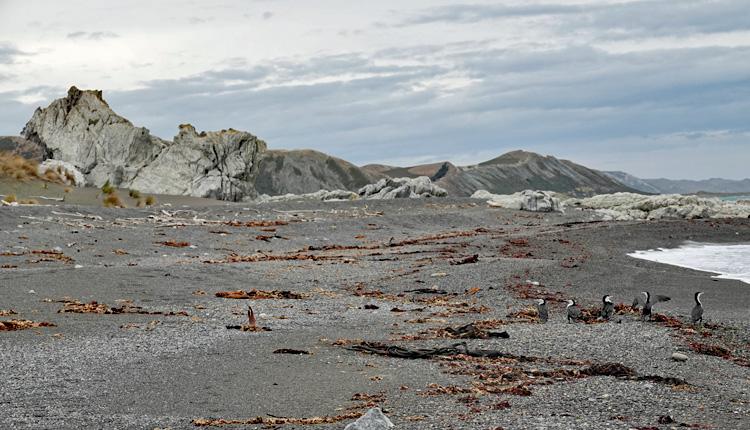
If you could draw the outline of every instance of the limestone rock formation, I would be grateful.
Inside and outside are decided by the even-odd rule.
[[[148,129],[133,126],[129,121],[115,113],[104,100],[101,91],[83,91],[71,86],[66,97],[54,101],[45,109],[38,108],[22,132],[25,138],[43,146],[50,158],[69,163],[82,172],[88,185],[102,186],[108,179],[113,186],[139,189],[145,192],[187,195],[199,197],[213,197],[228,200],[240,200],[248,196],[254,196],[253,180],[257,172],[257,159],[266,146],[264,142],[249,133],[232,130],[198,133],[189,125],[182,125],[173,143],[150,135]]]
[[[366,199],[384,199],[407,198],[432,197],[443,197],[447,196],[447,192],[443,188],[436,186],[427,176],[422,176],[415,178],[385,178],[373,184],[369,184],[359,189],[358,192],[359,196]]]
[[[566,207],[577,208],[584,210],[590,210],[597,216],[604,220],[647,220],[671,218],[685,219],[710,218],[750,217],[750,205],[739,202],[724,202],[719,199],[677,194],[649,196],[631,193],[615,193],[613,194],[604,194],[582,199],[571,199],[564,202]]]
[[[552,192],[533,190],[526,190],[512,194],[504,195],[493,194],[485,190],[479,190],[471,196],[473,198],[486,200],[489,206],[537,212],[553,212],[562,210],[560,200]]]

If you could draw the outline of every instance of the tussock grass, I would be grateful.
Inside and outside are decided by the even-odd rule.
[[[26,159],[17,155],[6,152],[0,152],[0,177],[8,178],[20,181],[25,181],[35,179],[45,179],[43,178],[39,178],[38,171],[38,163],[35,161]]]
[[[107,193],[103,200],[103,206],[107,207],[125,208],[126,207],[120,198],[113,189],[111,193]]]
[[[145,200],[145,204],[148,206],[152,206],[152,205],[156,204],[156,198],[153,196],[147,196]]]
[[[106,195],[111,195],[115,192],[115,188],[111,185],[109,180],[108,179],[102,187],[101,186],[101,191]]]

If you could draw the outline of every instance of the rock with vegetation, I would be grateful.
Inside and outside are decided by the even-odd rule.
[[[66,185],[77,186],[84,186],[86,182],[84,175],[72,164],[61,160],[48,159],[38,165],[38,173],[41,178],[50,175],[55,175],[59,178],[59,182]]]

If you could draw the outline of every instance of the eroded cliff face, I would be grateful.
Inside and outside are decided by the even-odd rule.
[[[104,100],[101,91],[83,91],[71,86],[66,97],[54,101],[46,108],[36,110],[22,132],[24,137],[43,146],[49,158],[69,162],[84,174],[87,185],[102,186],[108,179],[114,186],[137,189],[144,192],[209,197],[235,201],[255,197],[256,193],[253,183],[258,171],[258,160],[261,153],[266,150],[266,143],[249,133],[230,129],[217,132],[197,132],[192,125],[181,125],[173,143],[151,135],[146,128],[134,126],[131,122],[115,113]]]

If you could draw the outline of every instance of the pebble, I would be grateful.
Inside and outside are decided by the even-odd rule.
[[[688,360],[688,357],[685,355],[681,353],[676,352],[672,354],[671,358],[675,361],[684,362]]]

